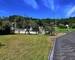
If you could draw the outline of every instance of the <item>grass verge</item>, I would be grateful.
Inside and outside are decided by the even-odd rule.
[[[41,35],[1,35],[0,38],[0,42],[3,44],[5,44],[5,46],[0,46],[0,60],[48,60],[48,57],[50,49],[52,45],[52,43],[50,39],[49,40],[49,36]]]

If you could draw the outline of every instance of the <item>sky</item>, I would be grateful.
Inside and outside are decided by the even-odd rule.
[[[74,17],[75,15],[75,0],[0,0],[0,16],[6,16],[15,15],[19,15],[31,17],[38,18],[63,18]]]

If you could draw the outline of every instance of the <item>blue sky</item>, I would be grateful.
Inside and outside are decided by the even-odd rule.
[[[39,18],[64,18],[68,17],[75,16],[75,0],[0,0],[0,16],[4,16],[15,15],[19,15],[32,17]]]

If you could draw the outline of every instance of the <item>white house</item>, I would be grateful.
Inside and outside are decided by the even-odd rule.
[[[15,29],[14,33],[17,34],[28,34],[28,31],[25,30],[27,29]],[[31,31],[30,29],[29,33],[30,31],[30,34],[37,34],[39,33],[35,31]]]

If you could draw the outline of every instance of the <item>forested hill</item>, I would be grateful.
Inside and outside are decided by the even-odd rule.
[[[56,19],[44,18],[42,19],[30,17],[22,16],[17,15],[14,15],[10,16],[6,16],[8,17],[4,16],[0,16],[0,20],[11,20],[14,19],[12,20],[16,19],[27,20],[54,20]]]
[[[49,18],[41,19],[29,17],[20,16],[16,15],[14,15],[12,16],[4,17],[0,17],[0,29],[1,31],[5,31],[6,34],[7,30],[10,31],[10,28],[14,27],[16,29],[24,29],[30,27],[31,27],[35,30],[38,30],[40,28],[38,27],[43,27],[45,30],[50,31],[54,31],[55,29],[54,30],[55,27],[66,28],[65,25],[67,24],[70,26],[68,27],[75,28],[75,17],[73,17],[62,19],[51,19]]]
[[[47,18],[45,19],[41,19],[29,17],[20,16],[16,15],[12,15],[14,16],[2,17],[0,19],[0,32],[1,30],[0,34],[2,31],[2,35],[4,32],[4,34],[8,34],[11,33],[11,30],[20,29],[25,29],[30,30],[30,27],[32,27],[34,31],[38,31],[37,30],[39,31],[39,27],[41,27],[43,30],[48,31],[52,29],[55,29],[50,27],[55,25],[55,21],[56,20]],[[10,33],[7,33],[8,32]]]
[[[75,17],[66,18],[56,19],[45,18],[43,19],[35,18],[22,16],[16,15],[11,15],[13,16],[4,17],[6,16],[0,17],[0,23],[3,21],[15,22],[24,21],[22,22],[29,21],[33,21],[38,22],[39,21],[43,23],[47,23],[54,22],[59,23],[57,22],[62,23],[66,23],[64,22],[71,23],[75,23]]]
[[[75,23],[75,17],[66,18],[58,19],[52,19],[48,18],[42,19],[35,18],[22,16],[16,15],[11,15],[13,16],[4,17],[6,16],[0,17],[0,26],[3,26],[7,24],[11,24],[12,22],[16,22],[18,24],[22,26],[24,25],[24,26],[29,24],[30,25],[37,25],[35,24],[42,25],[46,25],[44,26],[54,24],[54,25],[57,24],[70,24]]]
[[[18,24],[22,26],[25,25],[23,26],[28,25],[38,25],[36,24],[41,25],[47,25],[54,24],[55,20],[56,19],[51,19],[47,18],[45,19],[41,19],[29,17],[22,16],[14,15],[12,16],[4,17],[0,17],[0,27],[2,24],[2,26],[6,24],[10,24],[16,22],[16,24]]]
[[[59,19],[55,19],[56,23],[67,24],[74,24],[75,22],[75,17],[71,17],[69,18],[65,18]]]
[[[42,19],[30,17],[22,16],[17,15],[13,15],[11,16],[6,16],[8,17],[4,16],[0,16],[0,20],[12,20],[16,19],[27,20],[49,20],[56,21],[61,20],[59,21],[64,20],[73,20],[71,21],[75,20],[75,17],[65,18],[57,19],[45,18]]]

